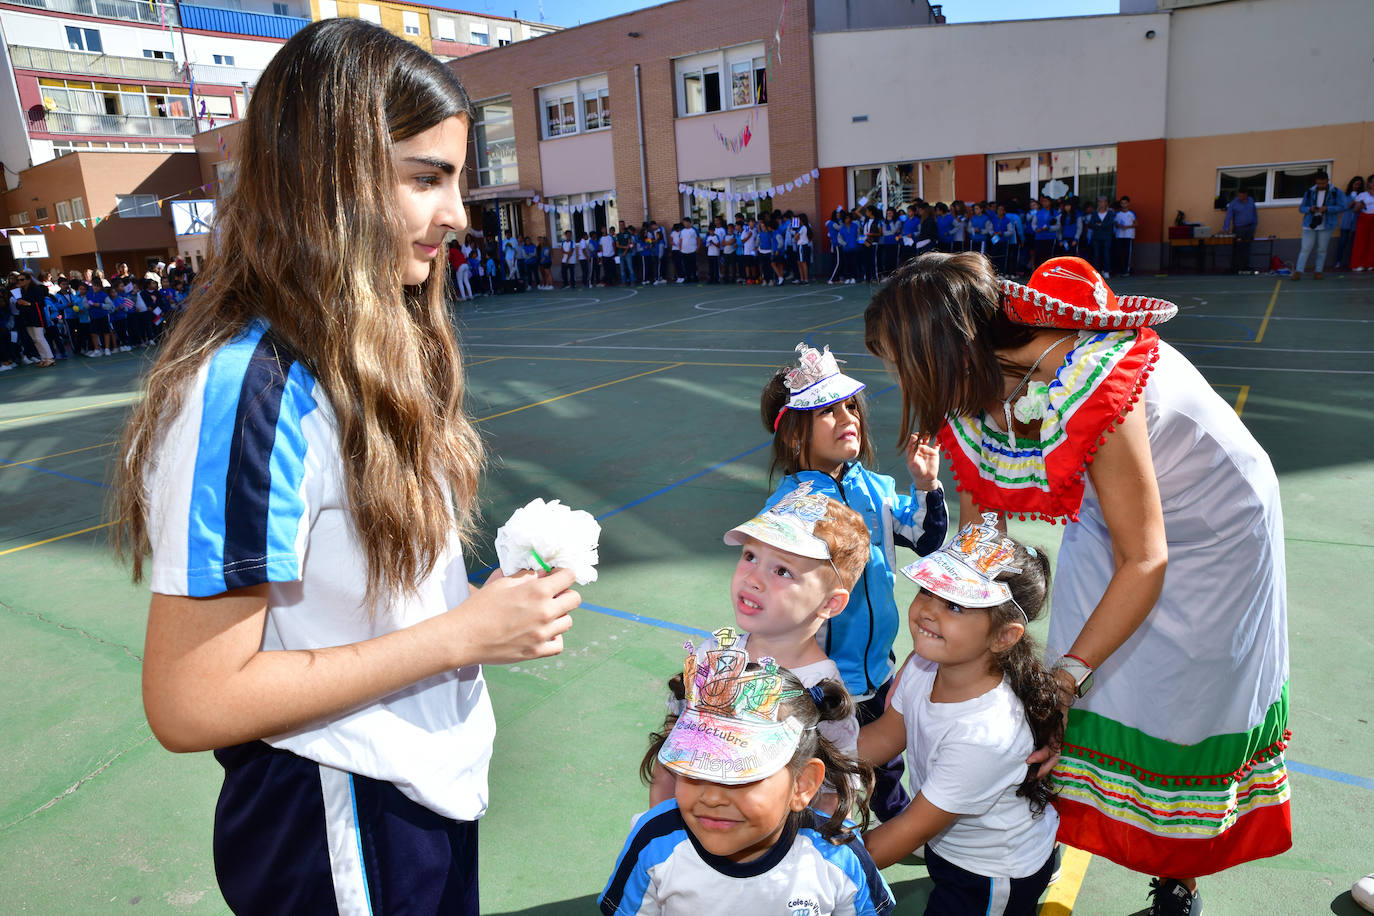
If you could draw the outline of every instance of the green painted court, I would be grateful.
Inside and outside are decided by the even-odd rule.
[[[602,521],[600,580],[587,588],[562,657],[487,671],[498,721],[488,814],[481,824],[483,908],[488,913],[590,913],[647,791],[636,777],[647,734],[663,718],[663,681],[681,665],[683,639],[731,620],[726,591],[736,552],[721,543],[722,532],[755,513],[767,495],[768,436],[758,416],[761,385],[801,339],[830,346],[868,387],[880,469],[905,481],[895,450],[900,397],[880,365],[863,350],[862,315],[869,291],[863,286],[714,287],[706,285],[532,293],[466,302],[456,316],[470,370],[470,408],[494,453],[484,489],[484,548],[468,563],[475,572],[495,562],[490,537],[513,509],[538,495],[591,511]],[[105,501],[114,445],[150,354],[136,353],[0,374],[0,643],[7,651],[0,677],[0,911],[17,913],[226,912],[213,875],[209,838],[220,769],[210,754],[172,756],[152,739],[140,706],[140,666],[147,595],[110,556]],[[1272,457],[1281,481],[1287,534],[1293,739],[1289,751],[1296,846],[1287,854],[1236,869],[1202,883],[1207,915],[1357,913],[1348,886],[1374,868],[1374,663],[1374,634],[1367,605],[1374,543],[1374,277],[1329,277],[1320,283],[1245,277],[1113,279],[1115,292],[1151,294],[1179,303],[1180,315],[1161,329],[1236,409]],[[1128,914],[1146,909],[1146,879],[1099,859],[1071,854],[1043,913]],[[930,882],[914,862],[886,871],[903,914],[920,914]],[[1054,550],[1060,529],[1018,522],[1016,534]]]

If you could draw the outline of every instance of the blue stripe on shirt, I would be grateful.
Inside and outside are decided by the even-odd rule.
[[[302,429],[303,419],[319,405],[313,396],[314,380],[299,362],[291,364],[281,401],[271,456],[270,484],[266,537],[267,581],[293,581],[301,576],[296,540],[300,521],[308,510],[301,489],[305,474],[305,460],[308,448]]]

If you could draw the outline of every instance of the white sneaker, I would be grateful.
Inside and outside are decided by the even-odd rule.
[[[685,279],[680,277],[675,280],[676,285],[677,284],[681,284],[685,283]]]
[[[15,368],[13,364],[0,364],[0,372],[5,372],[13,370]]]
[[[103,356],[109,356],[113,354],[110,348],[107,347],[103,349]]]
[[[1351,896],[1355,903],[1367,911],[1374,912],[1374,874],[1370,874],[1356,882],[1351,890]]]
[[[121,347],[120,348],[120,352],[129,352],[132,350],[132,346],[126,345]]]
[[[97,349],[89,352],[86,355],[91,358],[97,358],[101,357],[105,355],[101,350]]]

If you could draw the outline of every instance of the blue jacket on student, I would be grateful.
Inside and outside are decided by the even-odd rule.
[[[1337,227],[1340,214],[1349,208],[1350,203],[1344,192],[1332,185],[1328,186],[1324,204],[1327,211],[1323,214],[1315,214],[1311,212],[1316,205],[1317,189],[1315,184],[1304,193],[1299,209],[1303,215],[1302,228],[1316,228],[1315,224],[1320,223],[1322,229],[1333,229]]]

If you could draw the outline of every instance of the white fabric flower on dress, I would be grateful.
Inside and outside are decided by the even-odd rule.
[[[600,527],[592,515],[585,511],[572,509],[555,500],[548,502],[537,498],[516,511],[496,533],[495,545],[503,575],[511,575],[525,569],[540,571],[561,567],[573,571],[577,584],[584,585],[596,581]]]
[[[1015,402],[1014,409],[1014,415],[1020,422],[1028,424],[1036,420],[1041,420],[1045,418],[1050,404],[1049,388],[1047,384],[1031,381],[1028,386],[1026,394]]]

